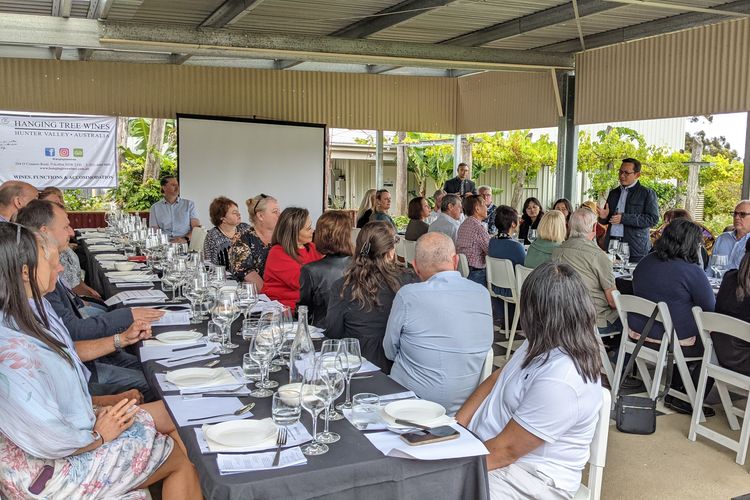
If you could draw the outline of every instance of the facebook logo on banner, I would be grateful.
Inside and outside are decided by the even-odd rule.
[[[50,157],[56,156],[55,155],[55,148],[45,148],[45,156]]]

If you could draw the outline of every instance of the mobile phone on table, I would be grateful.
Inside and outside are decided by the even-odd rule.
[[[429,431],[423,430],[402,434],[400,438],[410,445],[416,446],[450,440],[458,438],[460,434],[457,430],[449,426],[442,426],[433,428]]]

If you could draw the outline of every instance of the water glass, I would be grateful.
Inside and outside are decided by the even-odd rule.
[[[376,424],[381,422],[380,413],[380,398],[377,394],[369,393],[358,393],[352,399],[352,424],[359,430],[365,430],[371,424]]]
[[[352,405],[350,397],[351,389],[351,377],[360,369],[362,362],[359,340],[355,338],[346,338],[341,339],[340,352],[345,355],[343,358],[343,368],[346,378],[346,401],[335,406],[339,410],[346,409],[351,409]]]
[[[300,391],[300,399],[301,407],[310,413],[312,417],[312,431],[313,441],[300,449],[304,455],[311,456],[326,454],[329,450],[328,446],[317,441],[317,425],[318,415],[326,408],[327,394],[327,385],[318,371],[313,368],[305,370],[303,381]]]
[[[221,337],[222,329],[218,324],[213,321],[208,321],[207,332],[208,335],[207,340],[210,342],[221,342],[222,338]]]
[[[243,340],[250,341],[257,332],[259,321],[257,318],[251,318],[247,319],[244,319],[242,323],[242,327],[240,332]]]
[[[242,365],[244,377],[246,380],[253,381],[257,381],[261,379],[261,368],[251,357],[249,353],[245,353],[243,356],[243,360]]]
[[[537,238],[537,230],[535,229],[529,229],[527,236],[527,238],[532,244]]]
[[[274,394],[272,400],[272,418],[274,423],[278,426],[289,426],[298,422],[301,416],[301,408],[300,404],[299,391],[291,390],[284,390]]]

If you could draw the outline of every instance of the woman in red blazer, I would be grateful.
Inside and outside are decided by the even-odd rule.
[[[273,246],[270,250],[267,259],[263,278],[264,282],[262,290],[270,299],[278,301],[294,310],[299,299],[300,293],[300,272],[302,265],[322,259],[323,255],[318,252],[313,242],[313,231],[311,218],[308,211],[303,208],[289,207],[282,211],[273,233],[271,242]]]

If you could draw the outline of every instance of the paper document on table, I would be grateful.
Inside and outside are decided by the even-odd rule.
[[[158,320],[152,323],[151,327],[162,326],[186,325],[190,324],[190,321],[192,316],[190,311],[185,310],[181,311],[166,311],[164,315]]]
[[[275,452],[270,452],[254,454],[217,454],[217,464],[221,475],[225,475],[246,472],[272,469],[276,469],[307,464],[307,460],[299,447],[296,447],[282,451],[279,458],[279,465],[274,468],[272,464],[275,457]]]
[[[207,416],[231,414],[245,405],[238,398],[224,397],[220,397],[210,398],[210,397],[190,399],[179,395],[168,395],[163,397],[165,403],[170,409],[175,419],[178,426],[189,426],[223,422],[233,420],[240,420],[252,417],[253,413],[247,412],[239,416],[233,415],[210,418],[188,422],[187,419],[194,419]]]
[[[200,354],[208,351],[204,338],[199,339],[197,342],[182,344],[166,344],[155,339],[145,340],[140,350],[139,354],[141,362],[157,359],[172,358],[177,358],[189,355],[193,353]],[[195,347],[175,352],[174,349],[182,349],[187,347]]]
[[[205,436],[205,426],[195,429],[196,439],[202,454],[206,454],[219,452],[230,453],[245,453],[273,449],[277,446],[275,441],[275,437],[265,443],[248,447],[227,447],[213,442],[209,443]],[[312,436],[300,421],[287,427],[287,443],[283,446],[284,448],[298,446],[312,440]]]
[[[455,439],[434,443],[415,446],[410,445],[403,441],[398,434],[390,432],[382,432],[365,434],[366,438],[380,451],[386,456],[422,460],[437,460],[486,455],[490,454],[483,443],[470,432],[458,424],[454,424],[450,426],[460,432],[460,436]]]
[[[216,345],[211,345],[204,348],[199,348],[175,354],[182,354],[182,356],[173,356],[172,359],[164,359],[155,361],[164,367],[171,368],[202,361],[206,361],[218,358],[219,356],[216,352]]]
[[[131,291],[125,291],[117,293],[105,301],[106,306],[112,306],[119,303],[122,303],[126,305],[130,304],[145,303],[164,302],[167,298],[166,294],[160,290],[133,290]]]

